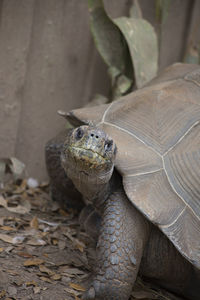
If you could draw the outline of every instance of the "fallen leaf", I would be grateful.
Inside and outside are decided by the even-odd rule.
[[[17,254],[22,257],[27,258],[33,258],[33,255],[26,252],[18,252]]]
[[[46,224],[50,226],[55,227],[59,226],[59,223],[51,222],[45,220],[39,219],[38,218],[38,222],[41,223]]]
[[[14,207],[12,207],[8,206],[8,203],[6,199],[2,196],[0,196],[0,205],[4,207],[9,211],[16,213],[22,214],[26,214],[26,213],[30,212],[31,206],[29,201],[25,200],[23,200],[23,204],[21,206],[20,204]]]
[[[43,246],[47,244],[45,241],[39,238],[31,238],[33,239],[29,239],[27,242],[28,245],[39,246]]]
[[[64,231],[64,235],[68,237],[78,249],[82,252],[84,251],[85,247],[86,247],[84,243],[80,241],[76,238],[73,237],[70,233],[66,231],[65,233]]]
[[[9,246],[5,248],[5,252],[8,253],[9,253],[15,248],[13,246]]]
[[[57,244],[58,246],[58,240],[54,238],[51,239],[52,244],[56,246]]]
[[[9,226],[1,226],[0,229],[3,230],[8,231],[12,231],[17,230]]]
[[[77,268],[71,268],[67,266],[68,267],[60,267],[59,271],[63,273],[62,274],[72,275],[76,275],[80,274],[81,275],[85,274],[85,272]]]
[[[30,227],[36,229],[38,229],[38,219],[35,215],[30,222]]]
[[[13,192],[16,194],[21,194],[26,190],[27,182],[25,178],[24,181],[23,179],[20,185],[21,186],[18,186],[16,190]]]
[[[40,293],[41,289],[41,287],[35,287],[33,288],[34,294],[36,294]]]
[[[72,294],[74,297],[80,295],[81,293],[73,289],[68,288],[64,288],[64,292],[65,291],[68,293]]]
[[[78,284],[74,283],[69,283],[69,286],[74,289],[78,291],[85,291],[86,289],[82,286]]]
[[[44,265],[40,265],[39,268],[40,272],[48,274],[50,276],[56,275],[55,274],[55,272],[54,272],[45,266]]]
[[[52,282],[49,278],[42,276],[39,278],[43,281],[50,283],[52,283]]]
[[[61,279],[61,275],[59,274],[53,274],[55,275],[51,276],[51,279],[56,281]]]
[[[43,253],[43,256],[47,258],[49,257],[48,253]]]
[[[0,291],[0,298],[2,298],[6,295],[6,291],[5,290],[1,290],[3,291]]]
[[[27,287],[28,286],[37,286],[37,283],[34,281],[30,281],[25,283]]]
[[[20,161],[14,157],[11,157],[10,159],[11,163],[10,166],[9,166],[12,172],[15,177],[15,178],[19,178],[22,174],[25,168],[25,164]]]
[[[13,237],[9,235],[5,234],[0,234],[0,239],[4,241],[5,242],[13,244],[19,244],[23,242],[25,238],[26,237],[20,236],[15,236]]]
[[[69,213],[66,211],[62,209],[59,209],[59,213],[63,216],[69,216]]]
[[[27,260],[24,262],[24,266],[35,266],[40,265],[44,263],[44,260],[36,258],[32,260],[30,259],[31,260]]]
[[[19,273],[14,270],[11,270],[7,269],[6,272],[13,276],[16,276],[17,275],[18,277]]]

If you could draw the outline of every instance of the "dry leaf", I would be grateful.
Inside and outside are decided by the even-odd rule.
[[[28,245],[39,246],[43,246],[47,244],[45,241],[39,238],[31,238],[33,239],[29,239],[27,242]]]
[[[86,289],[82,286],[78,284],[74,283],[69,283],[69,286],[74,289],[78,291],[85,291]]]
[[[41,287],[35,287],[33,288],[34,294],[36,294],[40,293],[41,289]]]
[[[0,291],[0,298],[2,298],[6,295],[6,291],[5,290],[1,290],[3,291]]]
[[[30,222],[30,227],[36,229],[38,229],[38,219],[35,215]]]
[[[85,248],[86,247],[84,243],[80,241],[76,238],[75,238],[68,232],[64,232],[64,235],[68,237],[73,243],[80,251],[81,252],[83,252]]]
[[[56,281],[61,279],[61,275],[59,274],[53,274],[55,275],[51,276],[51,279]]]
[[[34,259],[27,260],[24,262],[24,266],[35,266],[40,265],[44,263],[44,260],[36,258]]]
[[[6,272],[13,276],[16,276],[17,275],[18,277],[19,273],[14,270],[11,270],[7,269]]]
[[[54,238],[51,239],[52,244],[56,246],[57,244],[58,246],[58,240]]]
[[[12,172],[15,177],[15,178],[19,178],[22,174],[25,168],[25,167],[24,163],[23,163],[14,157],[11,157],[10,160],[12,164],[10,164],[10,168]]]
[[[20,236],[15,236],[13,237],[9,235],[5,234],[0,234],[0,239],[4,241],[5,242],[13,244],[19,244],[23,242],[25,238],[26,237]]]
[[[26,252],[18,252],[17,254],[22,257],[27,258],[33,258],[33,255],[30,254]]]
[[[1,226],[0,228],[1,230],[10,231],[14,231],[17,230],[9,226]]]
[[[71,275],[79,275],[77,274],[81,275],[85,274],[85,272],[77,268],[71,268],[67,266],[68,267],[62,267],[58,270],[64,274],[67,274],[68,276]]]
[[[15,194],[19,194],[23,193],[26,189],[27,182],[25,178],[24,181],[23,179],[20,185],[21,186],[18,186],[14,192]]]
[[[39,219],[38,220],[39,223],[47,224],[49,226],[55,227],[59,226],[59,223],[51,222],[45,220]]]
[[[76,245],[80,252],[83,252],[85,247],[87,246],[83,245],[85,244],[76,239],[75,241],[75,245]]]
[[[52,282],[49,278],[42,276],[39,278],[43,281],[50,283],[52,283]]]
[[[30,281],[25,283],[27,287],[28,286],[37,286],[37,283],[34,281]]]
[[[9,246],[5,248],[5,252],[8,253],[9,253],[15,248],[13,246]]]
[[[46,253],[43,253],[43,256],[47,258],[50,256]]]
[[[20,204],[15,207],[9,207],[6,199],[2,196],[0,196],[0,205],[4,207],[9,211],[16,213],[22,214],[26,214],[26,213],[30,212],[31,207],[30,202],[24,199],[23,201],[23,205],[20,205]]]
[[[63,216],[69,216],[69,213],[66,211],[62,209],[59,209],[59,213]]]
[[[68,293],[72,294],[74,297],[80,295],[81,293],[73,289],[68,288],[64,288],[64,292],[65,291]]]
[[[40,272],[48,274],[50,276],[52,276],[56,273],[54,272],[45,266],[44,265],[40,265],[39,268]]]

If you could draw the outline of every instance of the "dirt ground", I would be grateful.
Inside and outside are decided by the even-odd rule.
[[[49,299],[64,300],[81,299],[81,295],[87,287],[91,277],[92,268],[92,264],[95,258],[95,244],[80,227],[78,221],[78,217],[75,211],[64,211],[59,207],[57,203],[51,201],[48,191],[48,184],[42,184],[37,187],[29,187],[26,180],[19,180],[16,182],[11,182],[1,186],[0,195],[0,262],[1,266],[0,273],[0,299],[10,300],[27,299],[44,300]],[[148,285],[138,278],[132,294],[131,299],[161,299],[159,300],[179,299],[177,297],[159,289]]]

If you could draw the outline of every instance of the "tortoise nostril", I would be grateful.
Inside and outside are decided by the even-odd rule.
[[[95,136],[97,140],[99,137],[100,136],[93,134],[95,133],[91,133],[90,136],[93,137]]]

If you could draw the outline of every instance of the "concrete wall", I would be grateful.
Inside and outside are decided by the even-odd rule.
[[[65,123],[56,113],[57,109],[69,110],[83,105],[93,98],[95,93],[101,93],[107,95],[109,91],[109,81],[104,64],[95,49],[89,28],[89,20],[86,0],[0,0],[0,157],[7,157],[14,156],[26,163],[28,175],[42,179],[46,178],[44,159],[44,146],[46,141],[62,129]],[[185,47],[196,23],[192,24],[191,20],[194,14],[194,7],[198,1],[182,0],[173,0],[171,6],[167,20],[163,27],[163,32],[161,43],[160,67],[162,68],[174,62],[182,60]],[[127,14],[132,1],[118,0],[104,0],[108,12],[115,17]],[[155,0],[139,0],[144,17],[152,23],[158,32],[160,27],[155,20]],[[196,19],[200,20],[198,12]]]

